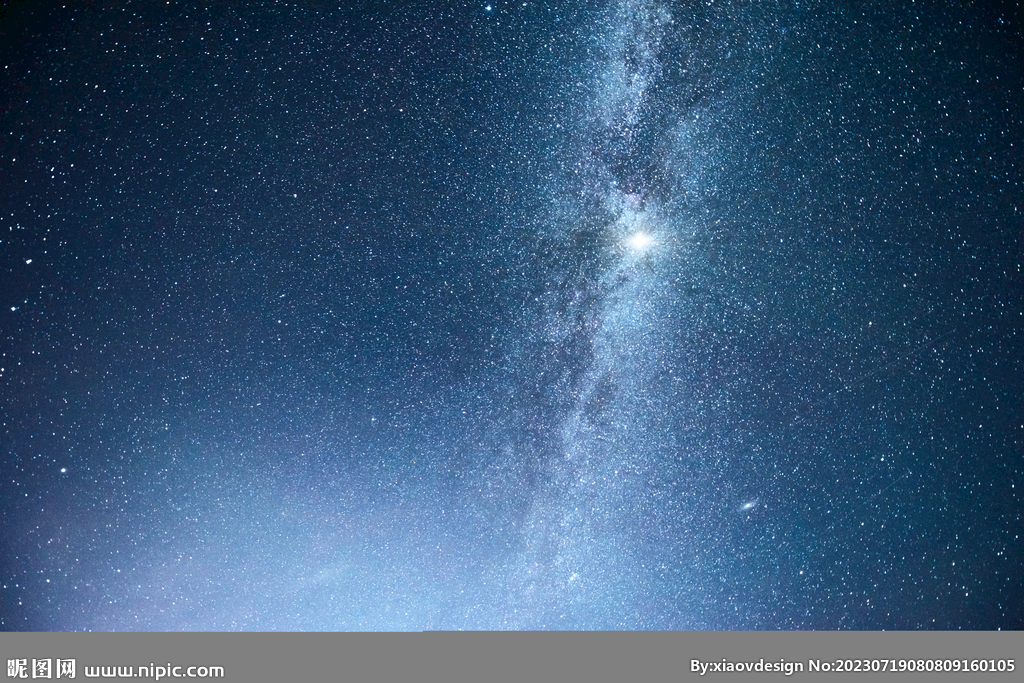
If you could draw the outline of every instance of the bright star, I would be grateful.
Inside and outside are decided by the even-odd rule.
[[[639,251],[645,249],[654,243],[650,235],[639,231],[628,239],[629,245],[634,249]]]

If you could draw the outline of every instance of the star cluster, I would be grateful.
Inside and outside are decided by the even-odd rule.
[[[384,3],[38,4],[11,12],[0,55],[0,624],[6,630],[772,629],[1010,629],[1023,627],[1024,329],[1021,31],[1018,15],[974,7],[802,2],[620,3]]]

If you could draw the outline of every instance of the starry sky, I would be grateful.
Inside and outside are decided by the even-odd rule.
[[[12,3],[0,11],[0,625],[5,630],[796,629],[1024,629],[1024,178],[1024,61],[1020,9],[996,3],[674,2],[215,2],[195,6],[171,2]]]

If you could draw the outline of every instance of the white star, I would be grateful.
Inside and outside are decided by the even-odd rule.
[[[638,232],[630,237],[628,241],[629,244],[634,250],[641,251],[647,248],[653,244],[653,238],[649,235],[643,232]]]

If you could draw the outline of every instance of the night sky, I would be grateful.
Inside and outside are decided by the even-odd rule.
[[[828,2],[255,2],[14,3],[0,14],[0,629],[25,630],[758,629],[1024,629],[1024,39],[1019,8],[996,3]]]

